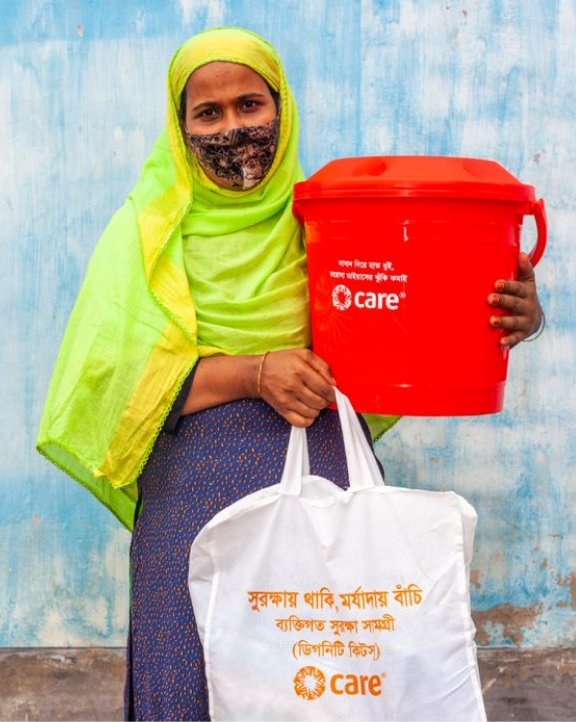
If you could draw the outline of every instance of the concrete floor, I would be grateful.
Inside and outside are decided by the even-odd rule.
[[[0,650],[0,720],[7,722],[18,720],[86,720],[122,720],[122,692],[124,673],[124,651],[120,649],[89,648],[83,649]],[[576,648],[561,650],[486,649],[478,651],[486,706],[489,720],[550,721],[576,721]]]

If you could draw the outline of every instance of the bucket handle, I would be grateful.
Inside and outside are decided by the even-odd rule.
[[[542,257],[546,247],[547,242],[548,228],[546,211],[543,199],[539,199],[531,204],[530,214],[534,215],[537,228],[537,240],[535,245],[529,253],[530,260],[533,266],[536,266]]]

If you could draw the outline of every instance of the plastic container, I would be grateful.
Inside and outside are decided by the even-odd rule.
[[[534,187],[523,184],[495,161],[449,157],[379,156],[334,160],[306,181],[295,185],[294,212],[304,227],[308,253],[313,350],[330,364],[338,384],[359,412],[439,416],[495,413],[503,408],[509,352],[498,345],[502,333],[489,326],[489,317],[500,312],[486,303],[497,279],[516,279],[523,217],[534,214],[539,236],[530,256],[534,266],[540,260],[546,246],[547,228],[544,200],[536,200]]]

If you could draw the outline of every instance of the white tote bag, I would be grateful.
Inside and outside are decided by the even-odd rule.
[[[212,720],[485,720],[477,665],[469,599],[469,571],[476,520],[475,510],[456,493],[413,490],[385,486],[372,452],[348,399],[337,392],[351,486],[346,491],[322,477],[309,475],[305,430],[292,428],[282,482],[249,495],[217,514],[201,531],[191,547],[189,586],[205,657]]]

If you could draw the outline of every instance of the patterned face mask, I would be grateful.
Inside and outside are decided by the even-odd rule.
[[[208,135],[192,135],[186,132],[186,136],[188,148],[196,157],[204,169],[225,181],[229,186],[246,190],[255,186],[265,177],[272,165],[277,147],[281,119],[277,117],[269,123],[257,126],[234,128],[225,132]]]

